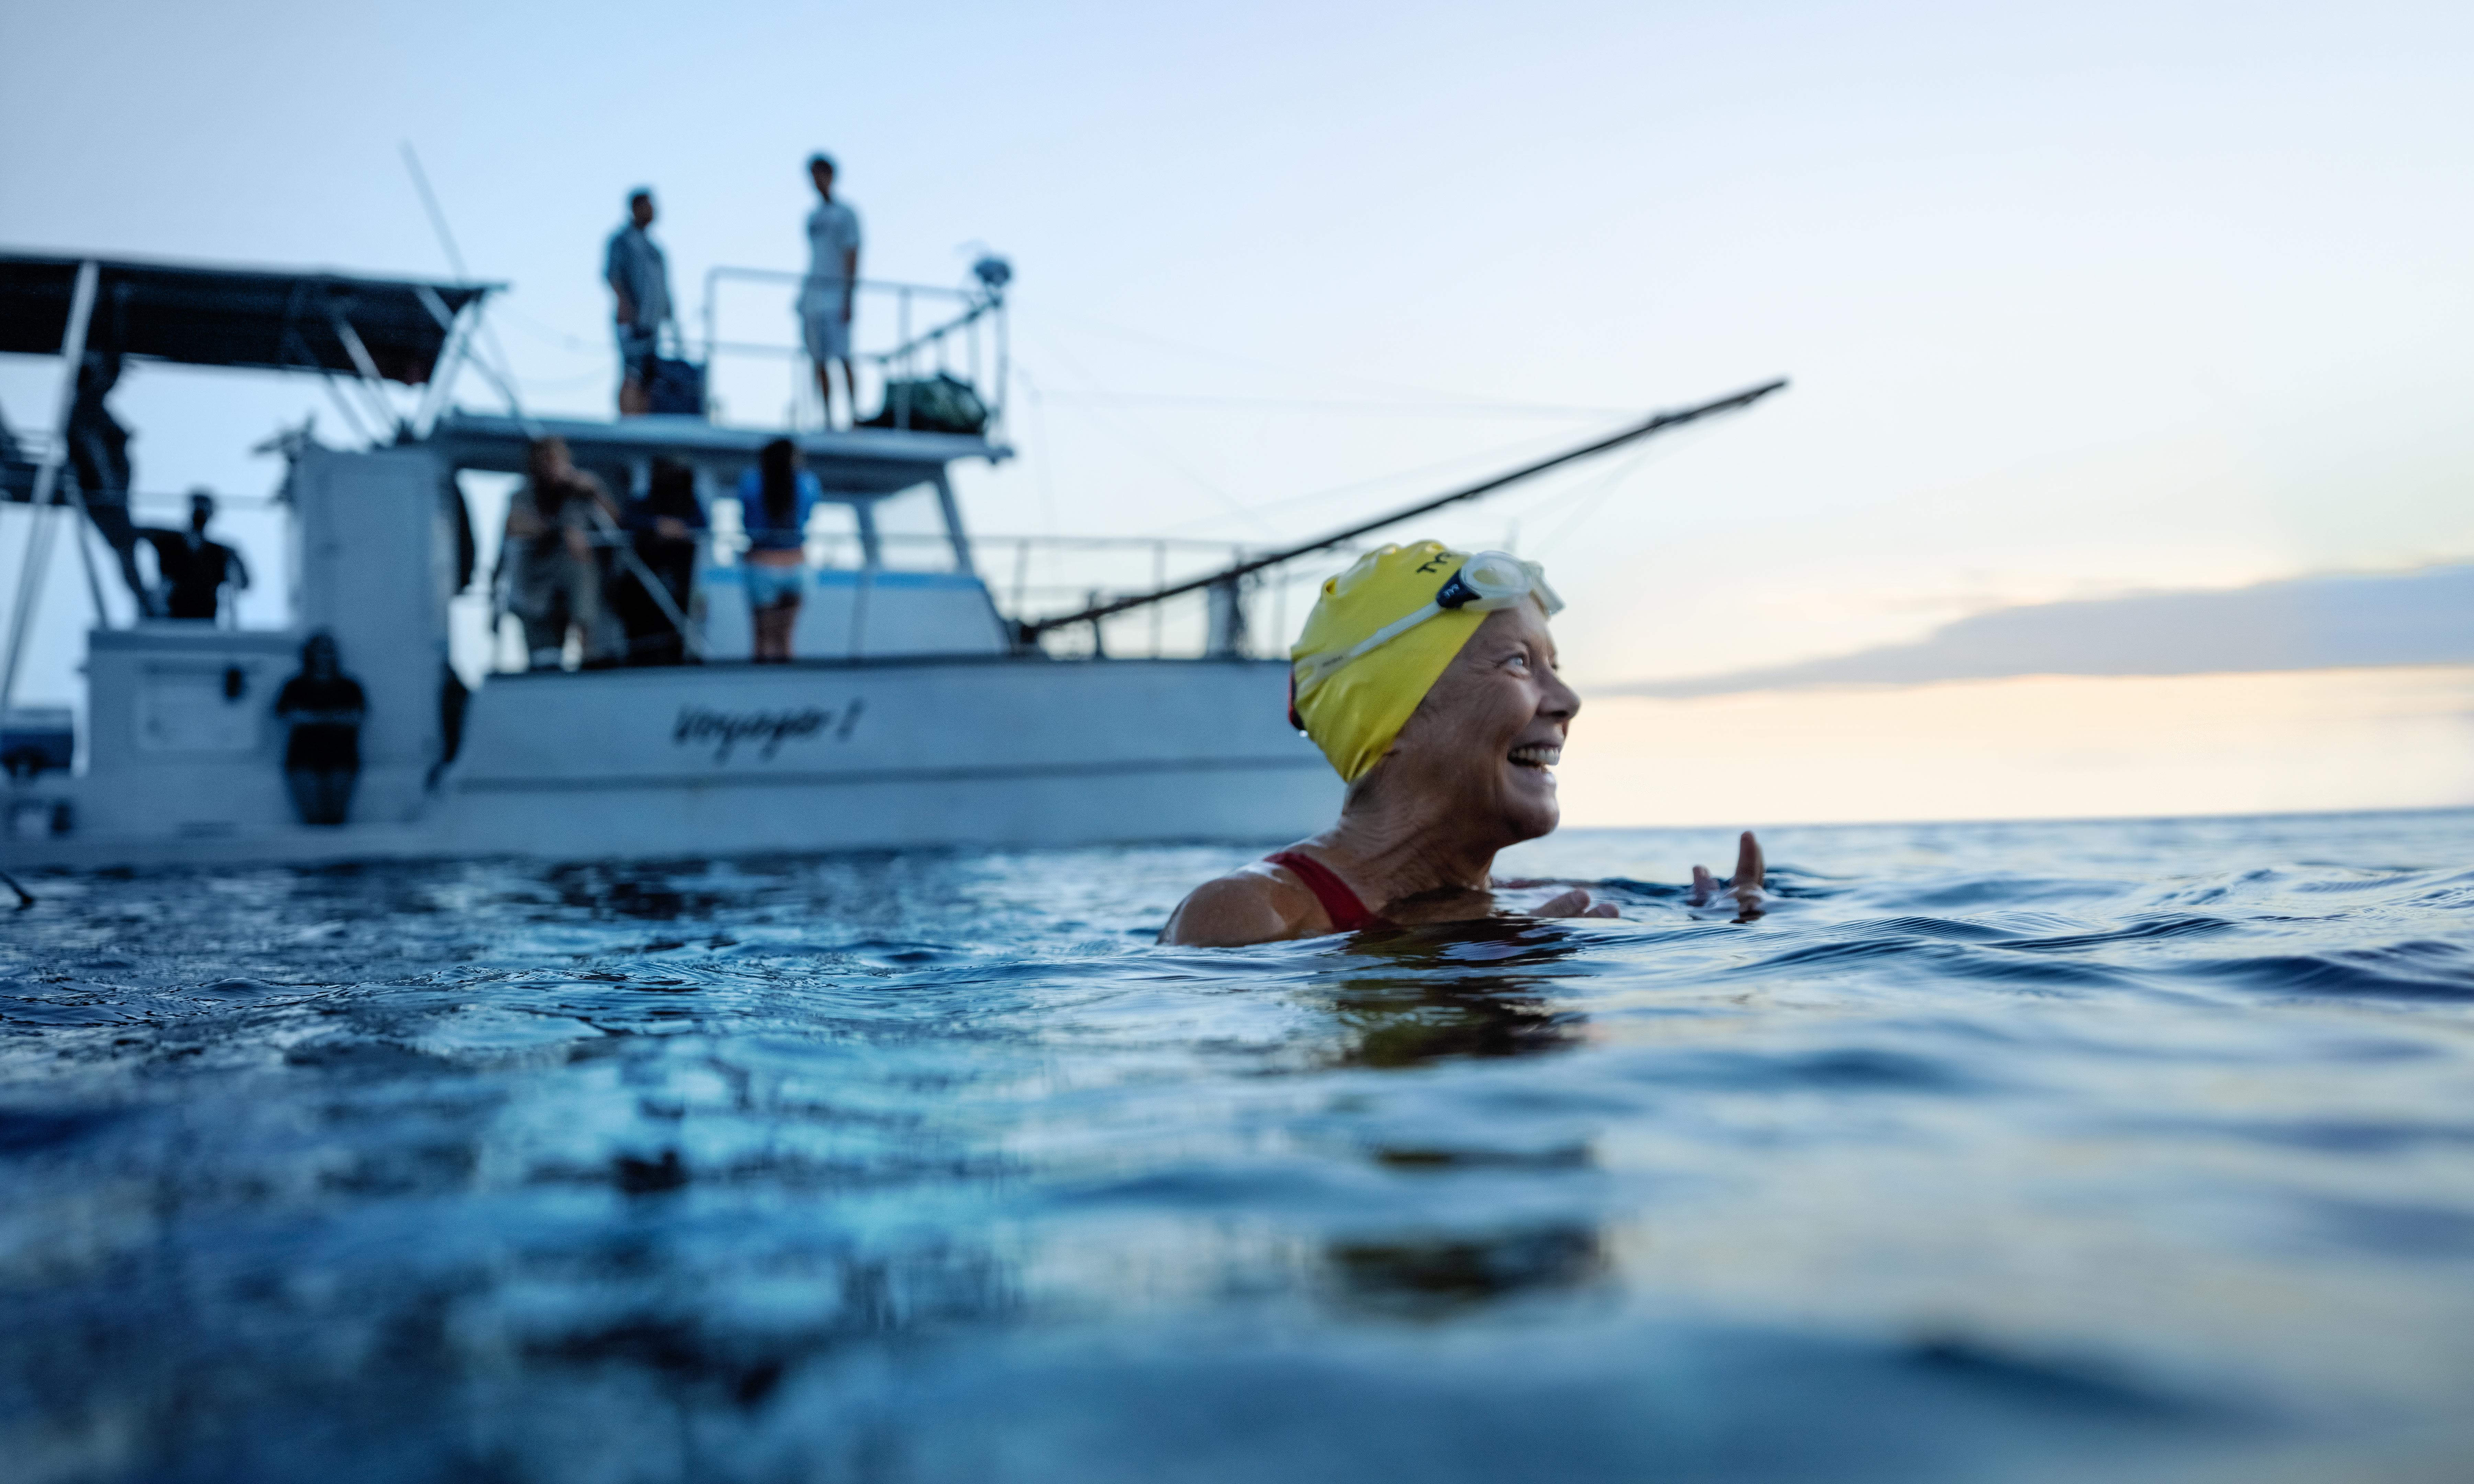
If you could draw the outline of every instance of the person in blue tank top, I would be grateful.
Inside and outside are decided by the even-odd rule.
[[[764,444],[756,467],[743,473],[738,488],[744,527],[750,539],[743,575],[755,630],[753,657],[756,662],[787,662],[791,659],[791,636],[805,589],[804,539],[809,517],[823,498],[817,479],[801,467],[798,447],[786,437]]]

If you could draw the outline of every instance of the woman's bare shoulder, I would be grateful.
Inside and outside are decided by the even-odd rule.
[[[1179,903],[1158,939],[1170,945],[1235,946],[1306,936],[1321,909],[1310,892],[1284,869],[1266,862],[1254,862],[1198,887]]]

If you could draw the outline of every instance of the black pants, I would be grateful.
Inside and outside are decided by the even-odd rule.
[[[287,769],[284,776],[302,824],[311,826],[340,826],[346,824],[351,801],[357,779],[357,769]]]
[[[631,568],[621,563],[611,587],[612,606],[626,634],[626,663],[633,665],[675,665],[689,662],[683,635]],[[690,602],[693,559],[692,548],[684,560],[660,557],[643,559],[646,569],[652,572],[683,615]]]

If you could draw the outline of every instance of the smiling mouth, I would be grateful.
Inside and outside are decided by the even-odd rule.
[[[1509,760],[1516,766],[1544,770],[1552,767],[1560,761],[1562,748],[1548,743],[1516,748],[1509,754]]]

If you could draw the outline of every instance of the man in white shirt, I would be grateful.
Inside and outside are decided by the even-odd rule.
[[[827,427],[833,426],[831,366],[840,363],[851,422],[857,422],[857,388],[849,346],[855,288],[858,278],[861,229],[855,210],[833,197],[837,166],[831,157],[820,153],[809,158],[809,172],[821,201],[807,218],[806,227],[811,249],[811,263],[800,302],[806,347],[814,367]]]

